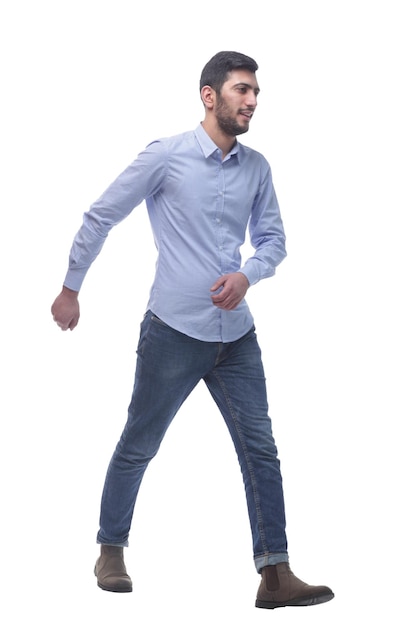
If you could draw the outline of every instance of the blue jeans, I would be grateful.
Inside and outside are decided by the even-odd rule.
[[[243,477],[252,534],[255,565],[259,572],[264,566],[288,560],[281,472],[269,416],[264,373],[260,351],[254,328],[238,340],[230,343],[206,342],[191,338],[173,329],[148,311],[143,318],[137,353],[137,363],[134,386],[126,424],[109,465],[102,496],[100,526],[97,538],[98,543],[127,546],[132,517],[139,488],[146,468],[157,452],[169,425],[185,400],[202,378],[223,416],[235,446]]]

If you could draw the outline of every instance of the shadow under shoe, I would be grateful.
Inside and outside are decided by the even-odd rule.
[[[306,606],[324,603],[329,601],[335,596],[330,588],[326,586],[314,586],[306,584],[295,576],[291,570],[287,562],[265,567],[261,570],[262,580],[258,592],[255,607],[262,608],[271,609],[288,606]]]
[[[97,585],[102,589],[106,591],[117,592],[132,592],[132,583],[131,579],[127,573],[124,561],[123,552],[123,548],[116,546],[102,544],[100,557],[97,560],[94,571],[97,578]]]

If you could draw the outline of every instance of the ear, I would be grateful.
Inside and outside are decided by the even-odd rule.
[[[206,85],[202,87],[201,92],[201,98],[203,103],[206,108],[211,109],[214,107],[216,96],[215,90],[211,87],[207,85]]]

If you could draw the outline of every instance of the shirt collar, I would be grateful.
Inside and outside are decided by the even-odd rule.
[[[218,147],[209,136],[203,127],[201,122],[195,130],[195,134],[205,158],[207,158],[220,148]],[[239,161],[239,155],[240,145],[237,139],[234,145],[228,155],[230,158],[234,154]]]

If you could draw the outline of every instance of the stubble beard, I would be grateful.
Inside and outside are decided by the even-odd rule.
[[[216,106],[215,113],[217,122],[219,127],[226,135],[235,137],[235,136],[246,133],[249,129],[249,124],[244,126],[239,124],[236,119],[232,117],[230,108],[221,96],[218,96],[218,100]]]

